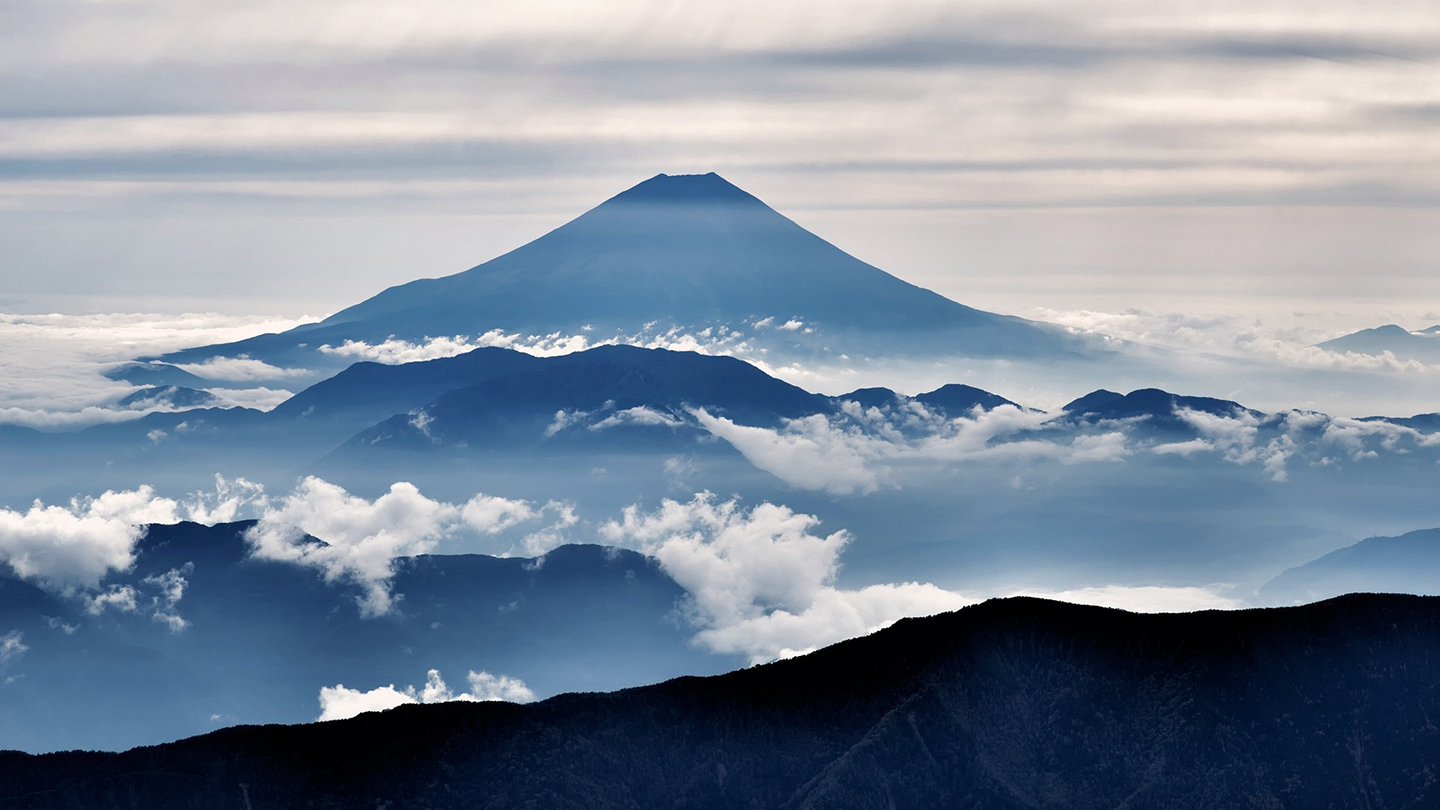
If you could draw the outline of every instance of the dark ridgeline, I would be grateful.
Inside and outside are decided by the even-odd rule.
[[[1024,598],[996,600],[950,614],[900,622],[888,630],[796,659],[711,678],[690,678],[615,693],[565,695],[535,705],[463,704],[416,706],[326,724],[233,728],[177,743],[116,754],[0,755],[0,805],[9,808],[295,808],[644,808],[659,807],[1008,808],[1416,808],[1440,806],[1440,598],[1356,594],[1306,607],[1171,615],[1145,615]]]

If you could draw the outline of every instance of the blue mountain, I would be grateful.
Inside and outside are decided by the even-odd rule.
[[[1235,402],[1216,398],[1178,395],[1158,389],[1149,388],[1136,390],[1126,394],[1100,389],[1066,404],[1062,409],[1067,420],[1075,422],[1092,422],[1100,420],[1136,419],[1149,428],[1160,431],[1188,433],[1193,429],[1175,414],[1177,409],[1197,411],[1219,416],[1230,417],[1242,412],[1258,417],[1263,415]]]
[[[1400,360],[1414,360],[1427,363],[1440,362],[1440,326],[1434,326],[1413,333],[1393,323],[1363,330],[1317,344],[1319,348],[1337,352],[1350,352],[1369,355],[1379,355],[1389,352]]]
[[[461,689],[470,668],[519,677],[539,693],[618,688],[688,673],[713,674],[739,662],[692,648],[687,630],[671,616],[685,592],[646,557],[627,550],[589,545],[561,546],[540,560],[471,554],[439,554],[397,559],[392,587],[398,599],[393,614],[371,619],[360,618],[352,585],[325,582],[314,569],[252,558],[243,535],[251,521],[210,526],[188,523],[151,526],[138,545],[134,569],[112,575],[105,585],[136,588],[136,610],[89,615],[73,600],[56,597],[26,582],[0,577],[0,628],[18,632],[27,649],[0,662],[0,749],[118,748],[149,743],[238,722],[301,722],[315,718],[319,687],[341,683],[353,688],[422,683],[432,667]],[[182,598],[168,609],[189,622],[178,634],[153,616],[158,590],[144,581],[174,571],[186,581]]]
[[[1425,529],[1388,537],[1371,537],[1329,553],[1308,563],[1286,570],[1264,585],[1258,593],[1269,602],[1298,603],[1353,592],[1389,592],[1440,595],[1440,580],[1435,575],[1440,569],[1440,529]]]
[[[165,354],[169,362],[194,362],[217,356],[247,356],[287,365],[308,366],[335,362],[314,349],[353,340],[375,343],[393,337],[414,341],[441,335],[476,335],[495,329],[525,334],[634,332],[653,322],[694,327],[717,324],[757,331],[756,322],[801,323],[790,331],[770,329],[774,340],[809,342],[834,350],[847,345],[875,353],[897,352],[1002,357],[1047,357],[1073,352],[1077,346],[1059,328],[974,309],[899,279],[843,252],[714,173],[699,175],[658,175],[616,196],[561,227],[513,251],[456,275],[401,284],[316,323],[236,342]]]
[[[485,446],[499,444],[564,445],[618,442],[631,449],[656,441],[692,441],[704,432],[688,423],[688,407],[704,408],[751,425],[775,425],[779,420],[832,411],[835,403],[828,397],[811,393],[770,376],[749,363],[730,357],[612,345],[536,361],[534,369],[495,378],[448,392],[414,412],[397,414],[352,438],[345,447],[353,451],[379,446],[412,448]]]

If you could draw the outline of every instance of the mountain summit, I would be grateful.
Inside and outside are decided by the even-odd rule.
[[[697,330],[717,325],[842,350],[889,354],[897,351],[982,356],[1030,356],[1064,351],[1066,340],[1058,330],[1036,323],[973,309],[901,280],[847,254],[714,173],[699,175],[657,175],[619,194],[563,226],[504,255],[457,274],[394,286],[321,322],[228,345],[178,352],[165,359],[191,362],[209,357],[238,355],[295,362],[294,349],[354,340],[374,343],[393,336],[413,341],[440,335],[478,335],[494,329],[523,334],[585,333],[594,338],[637,333],[648,324]]]

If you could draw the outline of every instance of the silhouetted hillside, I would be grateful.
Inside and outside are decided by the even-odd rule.
[[[0,755],[0,801],[8,808],[462,808],[479,807],[1110,808],[1421,808],[1440,802],[1440,728],[1440,598],[1356,595],[1299,608],[1146,616],[1026,598],[998,600],[937,617],[903,621],[885,631],[796,659],[711,678],[689,678],[610,694],[564,695],[535,705],[469,704],[414,706],[322,725],[234,728],[177,743],[116,754]]]

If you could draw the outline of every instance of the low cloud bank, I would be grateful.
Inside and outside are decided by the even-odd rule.
[[[1007,405],[950,419],[910,400],[897,408],[865,408],[851,402],[837,415],[815,415],[785,421],[779,429],[744,426],[699,408],[691,412],[703,428],[734,446],[751,463],[795,487],[841,495],[866,494],[894,482],[893,469],[900,464],[945,464],[976,461],[1051,460],[1069,464],[1118,461],[1134,452],[1123,430],[1110,428],[1074,435],[1041,432],[1055,416]]]
[[[318,721],[346,719],[366,712],[387,710],[401,705],[422,703],[427,704],[457,701],[483,702],[498,701],[524,703],[534,701],[537,696],[522,680],[504,675],[495,675],[485,671],[469,671],[467,678],[470,688],[469,692],[455,693],[446,683],[437,669],[427,671],[426,683],[420,689],[410,685],[398,690],[393,684],[364,691],[348,688],[342,684],[320,688],[319,699],[321,710]]]
[[[0,423],[47,429],[65,430],[138,418],[142,413],[113,407],[118,400],[135,391],[137,387],[105,377],[104,372],[118,363],[192,346],[231,341],[266,332],[280,332],[312,319],[194,313],[175,315],[147,313],[109,313],[78,315],[0,313],[0,343],[6,350],[0,358]],[[236,404],[268,404],[277,394],[229,392]]]

